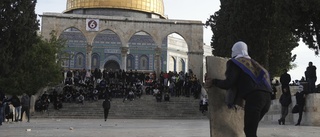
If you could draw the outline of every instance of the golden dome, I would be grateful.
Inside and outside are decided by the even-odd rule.
[[[139,11],[157,14],[163,17],[164,17],[164,9],[163,0],[67,0],[67,8],[65,12],[66,12],[77,9],[94,8],[106,8],[125,9]]]

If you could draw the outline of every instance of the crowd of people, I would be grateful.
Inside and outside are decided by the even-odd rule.
[[[284,72],[280,77],[281,89],[282,93],[279,99],[279,101],[281,105],[281,117],[278,121],[279,125],[285,125],[285,119],[289,112],[289,105],[291,104],[294,106],[291,113],[295,114],[299,114],[298,120],[296,124],[294,125],[298,126],[300,125],[305,105],[306,97],[307,94],[319,92],[319,89],[317,89],[315,83],[317,79],[316,72],[316,67],[314,66],[312,62],[309,62],[307,67],[305,73],[304,77],[301,78],[301,80],[295,80],[290,84],[291,80],[291,76],[287,72],[287,70],[284,70]],[[296,100],[296,104],[292,104],[292,94],[290,90],[290,85],[295,86],[298,86],[297,92],[295,93],[294,94]]]
[[[36,102],[35,107],[35,111],[46,111],[50,103],[53,102],[55,110],[63,107],[62,103],[75,103],[84,104],[84,102],[88,102],[97,101],[101,99],[107,99],[111,101],[114,98],[122,98],[123,102],[127,101],[133,101],[137,98],[139,98],[143,95],[149,95],[154,96],[156,102],[170,101],[170,98],[183,96],[188,97],[192,96],[196,99],[200,99],[201,89],[202,86],[198,78],[193,73],[191,69],[187,73],[181,72],[161,72],[157,79],[155,72],[151,73],[149,72],[127,71],[119,70],[115,71],[111,70],[103,70],[95,69],[94,71],[78,70],[70,70],[66,72],[63,90],[61,91],[54,90],[49,93],[45,92]]]
[[[188,73],[180,72],[169,72],[167,73],[161,72],[158,79],[155,72],[151,73],[147,73],[135,71],[126,71],[120,70],[116,71],[110,70],[104,70],[96,69],[93,71],[87,71],[83,70],[81,72],[77,70],[73,71],[69,70],[66,74],[66,78],[65,82],[66,86],[64,90],[64,96],[69,96],[70,100],[75,100],[78,96],[82,94],[85,98],[85,100],[92,100],[101,99],[106,97],[111,98],[122,98],[132,100],[137,97],[141,97],[144,92],[147,95],[153,95],[156,97],[161,95],[163,99],[164,93],[169,93],[173,97],[185,96],[187,97],[192,96],[195,98],[199,98],[201,87],[201,83],[193,73],[190,69]],[[68,100],[68,98],[63,100]]]
[[[22,121],[23,119],[24,114],[26,114],[26,118],[27,122],[30,122],[30,96],[24,93],[20,99],[17,95],[13,95],[10,97],[6,96],[2,90],[0,88],[0,125],[2,125],[2,122],[6,121],[10,121],[15,122]]]

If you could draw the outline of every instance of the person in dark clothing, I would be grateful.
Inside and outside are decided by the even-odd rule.
[[[157,92],[156,94],[155,92],[155,97],[157,102],[162,102],[162,93],[161,92]]]
[[[109,112],[110,107],[111,109],[111,104],[109,99],[107,97],[103,102],[102,107],[103,105],[104,113],[104,118],[106,122],[107,120],[107,119]]]
[[[62,102],[59,97],[57,97],[55,102],[52,103],[54,103],[53,106],[54,104],[54,109],[58,110],[62,108],[63,106]]]
[[[284,88],[283,91],[282,95],[280,97],[279,101],[281,105],[281,117],[278,121],[280,126],[281,124],[284,125],[285,125],[285,119],[288,114],[288,107],[291,103],[292,102],[291,97],[291,95],[288,89],[286,88]]]
[[[170,96],[168,92],[167,91],[164,95],[164,101],[168,101],[169,103],[170,99]]]
[[[95,77],[95,81],[96,83],[99,78],[99,69],[97,68],[96,67],[93,73],[94,79]]]
[[[291,82],[291,78],[290,74],[288,74],[286,69],[285,68],[284,72],[280,77],[280,82],[282,87],[282,91],[285,89],[287,89],[288,92],[290,92],[289,83]]]
[[[66,75],[68,78],[72,78],[72,72],[73,71],[69,70]]]
[[[0,125],[1,127],[3,120],[4,122],[4,110],[3,112],[4,109],[5,95],[1,89],[0,90]]]
[[[4,122],[6,118],[8,123],[9,122],[11,118],[12,123],[14,121],[13,116],[13,111],[10,106],[10,104],[6,101],[8,101],[7,97],[5,100],[4,109],[4,114],[3,121],[4,119],[3,123]]]
[[[299,84],[299,89],[297,93],[295,94],[296,100],[296,104],[297,102],[299,112],[297,113],[299,113],[299,117],[296,125],[294,126],[300,126],[301,120],[302,120],[302,116],[305,104],[305,91],[303,91],[303,86]]]
[[[11,97],[11,102],[15,109],[15,120],[16,122],[20,120],[21,114],[21,104],[20,100],[17,95],[13,95],[12,99]]]
[[[24,93],[21,99],[21,103],[22,107],[21,112],[21,117],[20,121],[22,121],[23,117],[23,113],[25,112],[27,117],[27,122],[30,122],[30,99],[28,95]]]
[[[69,70],[66,75],[65,84],[66,85],[72,85],[73,81],[72,80],[73,74],[72,76],[72,72],[73,71]]]
[[[206,111],[208,111],[208,102],[207,95],[205,95],[200,101],[200,105],[199,103],[200,107],[199,110],[203,113],[201,114],[205,114]]]
[[[308,83],[308,87],[309,91],[307,92],[312,93],[316,92],[315,83],[317,80],[316,72],[316,68],[313,64],[312,62],[308,62],[310,63],[307,65],[310,65],[306,68],[305,75],[306,79]]]
[[[257,129],[260,121],[263,117],[269,110],[271,102],[271,94],[272,90],[271,85],[269,73],[258,63],[252,59],[248,54],[247,45],[241,41],[234,44],[232,48],[232,58],[227,63],[227,69],[225,73],[226,80],[214,79],[207,77],[206,82],[206,86],[214,85],[220,88],[228,90],[232,90],[239,96],[235,98],[240,97],[246,101],[244,108],[244,132],[247,137],[257,137]],[[228,100],[228,105],[234,105],[237,103],[233,100]]]

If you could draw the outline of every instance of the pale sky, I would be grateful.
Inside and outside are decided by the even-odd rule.
[[[201,20],[204,24],[208,17],[213,14],[220,9],[220,0],[164,0],[165,14],[170,19],[196,20]],[[293,63],[297,64],[297,68],[289,71],[289,73],[291,76],[292,80],[301,79],[307,66],[309,61],[312,61],[314,65],[318,68],[317,71],[317,75],[320,76],[320,58],[315,56],[314,52],[308,49],[304,44],[300,43],[300,46],[292,51],[293,54],[297,54],[297,60]],[[44,12],[55,12],[59,13],[63,12],[66,8],[66,0],[38,0],[36,7],[36,14],[41,14]],[[204,28],[204,42],[209,46],[212,34],[210,28]],[[319,79],[316,83],[320,83]]]

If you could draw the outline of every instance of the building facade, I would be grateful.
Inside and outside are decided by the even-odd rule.
[[[58,37],[66,40],[66,45],[65,52],[69,53],[62,64],[65,69],[83,69],[92,70],[96,68],[100,69],[125,70],[153,71],[159,74],[162,70],[163,72],[174,71],[179,72],[181,71],[186,72],[189,68],[200,78],[202,78],[204,67],[203,65],[204,55],[211,55],[211,50],[205,53],[203,49],[210,47],[203,44],[203,25],[202,21],[176,20],[167,19],[164,14],[163,0],[67,0],[67,9],[62,13],[43,13],[42,18],[41,33],[44,38],[50,38],[50,33],[54,32]]]

